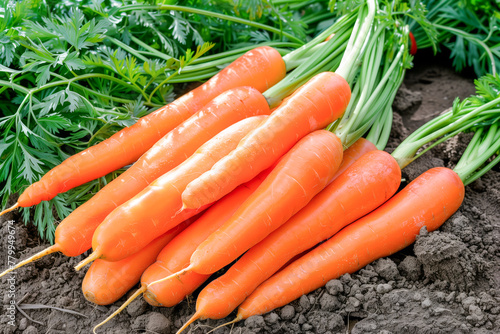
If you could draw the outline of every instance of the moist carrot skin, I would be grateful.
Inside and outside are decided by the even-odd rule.
[[[207,141],[229,126],[245,118],[258,115],[268,115],[270,111],[266,100],[260,92],[250,87],[240,87],[226,91],[218,96],[202,108],[195,114],[164,136],[135,163],[125,172],[102,189],[88,201],[75,210],[59,224],[56,230],[56,242],[66,256],[78,256],[92,247],[92,235],[100,223],[117,207],[136,195],[156,179],[182,163]]]
[[[206,238],[221,226],[235,213],[237,209],[259,186],[272,170],[266,170],[250,181],[238,187],[204,212],[200,218],[165,246],[157,258],[156,262],[147,268],[141,278],[142,285],[148,286],[144,296],[145,300],[151,305],[169,307],[176,305],[201,285],[210,275],[199,274],[192,271],[186,273],[177,279],[173,279],[149,286],[153,282],[181,270],[187,266],[194,251]]]
[[[281,225],[308,203],[312,198],[326,186],[335,173],[342,159],[342,146],[337,136],[325,130],[318,130],[304,137],[283,157],[263,183],[259,187],[227,222],[198,247],[191,258],[190,269],[201,274],[209,274],[217,271],[233,261],[239,256],[263,239],[270,233]]]
[[[254,177],[261,171],[269,167],[303,137],[312,131],[323,128],[343,114],[349,102],[351,92],[347,81],[339,75],[331,72],[324,72],[315,76],[286,99],[282,103],[260,127],[248,135],[233,152],[216,164],[211,170],[195,180],[188,185],[182,195],[183,204],[188,208],[195,208],[216,201],[240,184],[246,182]]]
[[[195,220],[189,219],[178,225],[153,241],[140,251],[120,261],[114,262],[110,262],[98,259],[90,267],[86,274],[82,283],[82,291],[86,299],[91,302],[98,305],[108,305],[113,303],[122,297],[133,287],[140,281],[141,276],[148,266],[155,262],[157,256],[166,245]]]
[[[239,307],[237,319],[245,319],[253,315],[263,314],[288,303],[324,285],[330,280],[347,273],[352,273],[379,258],[391,255],[413,243],[421,228],[426,226],[428,231],[433,231],[440,227],[460,206],[464,197],[464,185],[456,173],[448,168],[438,167],[429,170],[418,177],[382,206],[345,228],[330,239],[260,285]]]
[[[343,158],[341,164],[338,169],[331,181],[332,182],[339,176],[356,161],[360,158],[366,153],[377,150],[377,147],[371,142],[365,138],[361,137],[350,146],[344,151]]]
[[[41,180],[28,187],[19,198],[18,203],[22,208],[38,204],[43,200],[50,200],[58,194],[95,179],[134,162],[163,136],[192,115],[214,98],[226,90],[242,86],[250,86],[263,92],[284,78],[286,71],[285,64],[278,51],[270,47],[265,46],[256,48],[246,53],[205,83],[171,103],[140,119],[133,126],[123,129],[108,139],[77,154],[67,159],[44,175]]]
[[[188,159],[180,165],[157,179],[137,195],[113,211],[99,226],[94,233],[92,242],[94,251],[89,258],[97,257],[110,261],[118,261],[137,252],[153,240],[186,219],[202,211],[207,207],[191,210],[182,210],[181,192],[189,182],[211,167],[215,162],[235,148],[240,140],[251,130],[257,127],[268,116],[255,116],[243,120],[229,127],[210,140],[201,147]],[[88,261],[84,260],[78,267]]]
[[[375,150],[365,154],[350,166],[334,181],[316,196],[301,210],[276,230],[259,243],[247,251],[225,274],[213,281],[200,292],[197,301],[197,312],[205,318],[218,319],[228,316],[250,294],[263,282],[285,265],[293,257],[313,247],[320,242],[329,238],[347,225],[372,211],[389,199],[397,190],[400,184],[401,172],[396,160],[387,152]],[[355,147],[347,156],[359,154]],[[353,160],[348,158],[346,164]]]

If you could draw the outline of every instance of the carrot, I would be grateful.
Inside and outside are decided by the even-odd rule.
[[[229,127],[207,142],[182,164],[157,179],[137,195],[113,211],[99,226],[93,234],[93,253],[76,267],[77,270],[95,259],[100,258],[110,261],[118,261],[137,252],[157,237],[181,222],[206,208],[206,207],[193,210],[182,210],[181,192],[189,182],[211,167],[215,162],[235,148],[240,140],[252,129],[256,128],[268,116],[255,116],[243,120]]]
[[[270,110],[264,97],[255,88],[245,87],[240,87],[226,91],[218,96],[201,109],[162,138],[133,165],[125,172],[102,189],[88,201],[75,210],[57,226],[55,233],[55,244],[42,252],[18,264],[15,268],[19,267],[54,252],[61,252],[67,256],[78,256],[91,248],[93,233],[100,223],[117,207],[136,195],[158,177],[180,164],[205,142],[227,127],[244,118],[255,115],[269,114]],[[0,277],[7,273],[1,273]]]
[[[437,167],[429,170],[421,175],[379,208],[345,228],[327,241],[263,283],[240,305],[237,316],[238,320],[245,319],[251,316],[266,313],[326,284],[330,280],[347,273],[352,273],[379,258],[393,254],[413,243],[421,228],[426,226],[428,231],[437,230],[460,206],[464,197],[464,186],[458,175],[452,170],[442,167]]]
[[[1,213],[5,213],[18,207],[26,207],[38,204],[44,200],[50,200],[58,194],[109,173],[135,161],[167,133],[196,112],[214,98],[226,90],[242,86],[250,86],[263,92],[284,78],[286,71],[286,66],[279,52],[271,47],[263,46],[254,49],[246,53],[205,83],[171,103],[140,119],[137,123],[130,127],[123,129],[108,139],[67,159],[44,175],[41,180],[33,184],[23,192],[14,206]]]
[[[285,153],[299,140],[310,132],[324,127],[342,115],[349,102],[350,96],[350,87],[344,78],[332,72],[324,72],[315,76],[284,101],[259,128],[248,135],[233,152],[216,164],[211,170],[195,180],[188,185],[182,195],[183,205],[188,208],[197,208],[217,200],[232,190],[238,185],[251,179],[261,171],[269,167],[281,156]]]
[[[268,115],[270,111],[265,98],[256,89],[249,87],[240,87],[226,91],[208,103],[195,114],[171,131],[161,139],[149,150],[128,170],[106,186],[87,202],[78,208],[63,221],[58,234],[59,243],[64,249],[75,248],[68,256],[77,256],[91,248],[92,238],[93,233],[97,227],[114,209],[133,197],[156,179],[184,161],[208,140],[229,126],[247,117],[258,115]],[[76,241],[74,231],[83,229],[89,233],[79,234]]]
[[[146,269],[153,263],[160,252],[166,245],[194,221],[196,217],[193,217],[178,225],[153,241],[137,253],[120,261],[114,262],[110,262],[98,259],[90,267],[86,274],[82,283],[82,290],[85,297],[88,301],[98,305],[108,305],[113,303],[125,295],[127,291],[140,281],[141,276]]]
[[[191,258],[191,269],[199,273],[212,273],[222,268],[233,261],[244,252],[263,239],[270,233],[281,225],[303,207],[319,192],[324,188],[336,171],[342,159],[342,147],[339,139],[333,134],[325,130],[318,130],[306,136],[300,141],[284,156],[265,181],[225,224],[198,247]]]
[[[170,280],[150,286],[152,282],[185,268],[189,263],[190,258],[195,250],[210,234],[214,232],[231,217],[237,209],[259,186],[272,170],[268,169],[249,182],[240,186],[205,211],[199,219],[179,234],[162,249],[155,262],[145,270],[141,278],[141,288],[134,293],[122,306],[94,328],[94,330],[108,322],[139,296],[143,293],[146,301],[151,305],[169,307],[176,305],[197,288],[210,276],[191,272],[185,274],[177,280]]]
[[[335,234],[342,228],[373,210],[382,204],[396,192],[400,184],[401,172],[397,162],[390,154],[383,151],[374,150],[365,154],[350,166],[334,181],[316,196],[301,210],[259,243],[251,248],[222,276],[213,281],[202,290],[198,296],[195,313],[188,323],[198,318],[220,319],[229,315],[251,293],[263,282],[285,265],[289,260]],[[359,147],[355,147],[351,152],[355,155],[359,152]]]
[[[196,223],[191,226],[175,239],[166,247],[162,251],[159,255],[156,262],[145,271],[141,279],[142,283],[148,285],[148,288],[144,295],[147,302],[154,306],[173,306],[180,302],[185,296],[190,294],[204,282],[210,275],[191,272],[185,274],[177,280],[168,280],[161,283],[153,285],[149,287],[149,284],[162,278],[170,275],[184,268],[189,265],[190,259],[196,248],[227,221],[245,201],[260,185],[271,171],[271,168],[262,172],[255,178],[243,185],[241,185],[210,207]]]
[[[211,274],[224,267],[276,229],[310,201],[312,197],[324,188],[334,174],[340,164],[342,153],[341,143],[335,135],[325,130],[318,130],[308,135],[298,142],[280,161],[259,188],[243,203],[229,220],[198,247],[191,257],[189,266],[179,272],[152,283],[152,285],[182,274],[192,271],[202,274]]]

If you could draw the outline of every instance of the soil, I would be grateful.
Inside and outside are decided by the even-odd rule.
[[[415,244],[387,258],[380,259],[351,275],[347,274],[327,283],[326,287],[315,291],[286,306],[265,315],[253,317],[229,327],[218,329],[214,333],[350,333],[354,334],[369,333],[500,333],[500,207],[500,170],[498,166],[467,188],[463,205],[439,230],[429,233],[423,228]],[[73,268],[84,256],[69,259],[59,254],[49,256],[33,264],[28,265],[0,281],[3,303],[0,319],[0,334],[17,333],[29,334],[42,333],[90,333],[93,327],[121,305],[125,298],[110,306],[96,306],[85,300],[80,289],[85,272],[75,272]],[[414,69],[410,70],[394,104],[394,126],[387,150],[392,151],[404,137],[423,123],[451,106],[456,95],[463,98],[475,92],[471,75],[455,74],[447,58],[433,58],[429,53],[419,53]],[[116,318],[101,329],[101,333],[117,334],[132,333],[174,333],[195,310],[196,293],[174,308],[154,308],[141,299],[134,302]],[[9,232],[14,234],[15,259],[23,259],[48,246],[38,238],[34,227],[23,225],[19,216],[12,213],[2,217],[0,236],[2,250],[0,257],[2,269],[8,264]],[[403,177],[407,183],[432,166],[454,166],[469,137],[465,135],[439,146],[404,169]],[[229,319],[198,321],[185,333],[206,333]],[[15,312],[10,310],[14,302],[20,305]],[[28,310],[27,304],[36,305]],[[15,318],[13,326],[8,323]]]

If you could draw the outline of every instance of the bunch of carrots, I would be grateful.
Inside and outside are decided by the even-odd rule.
[[[104,324],[141,294],[153,306],[174,306],[192,293],[214,273],[237,260],[224,274],[208,284],[199,294],[194,315],[179,331],[185,330],[196,319],[218,319],[226,317],[238,308],[235,321],[271,311],[325,284],[329,280],[358,270],[370,262],[398,251],[413,242],[423,226],[434,231],[457,210],[464,198],[464,187],[491,168],[500,158],[487,162],[500,148],[500,132],[498,125],[500,98],[492,96],[475,97],[455,104],[453,109],[422,127],[400,145],[391,155],[383,151],[390,131],[392,116],[391,104],[410,62],[407,26],[389,24],[390,8],[381,7],[375,0],[370,0],[341,17],[330,27],[306,45],[283,57],[275,49],[265,46],[247,52],[202,85],[104,141],[66,160],[26,190],[12,208],[28,207],[129,164],[133,165],[57,226],[54,245],[8,269],[2,275],[54,252],[77,257],[92,248],[92,253],[77,266],[77,271],[92,262],[83,282],[83,293],[88,300],[101,306],[116,302],[140,281],[140,287],[127,302],[96,328]],[[431,147],[463,131],[474,131],[476,135],[455,170],[440,168],[429,170],[396,194],[401,182],[401,169],[416,158],[423,146]],[[499,76],[488,76],[478,82],[478,95],[487,87],[500,88]],[[395,32],[390,29],[397,29],[399,39],[387,38]],[[307,62],[297,63],[306,54]]]

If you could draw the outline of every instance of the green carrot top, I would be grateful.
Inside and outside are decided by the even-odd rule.
[[[420,127],[403,141],[392,154],[402,169],[406,166],[427,151],[461,132],[474,132],[475,134],[454,170],[458,173],[465,185],[471,183],[489,170],[500,160],[498,156],[488,163],[489,159],[499,152],[500,148],[500,76],[489,74],[475,80],[476,94],[461,101],[457,98],[451,109]]]

